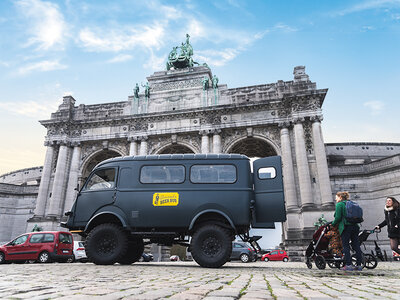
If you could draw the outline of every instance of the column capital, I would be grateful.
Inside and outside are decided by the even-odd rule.
[[[130,136],[126,139],[130,142],[136,142],[140,141],[140,136]]]
[[[321,122],[323,120],[323,116],[321,115],[314,115],[316,116],[311,116],[310,119],[312,122]]]
[[[213,129],[209,131],[214,135],[218,135],[221,134],[222,130],[220,129]]]
[[[200,129],[199,134],[203,136],[208,136],[210,134],[210,130],[201,130]]]
[[[287,128],[289,128],[291,124],[289,121],[282,121],[284,122],[279,122],[278,125],[278,127],[282,129]]]
[[[79,141],[73,141],[75,142],[71,142],[71,146],[74,147],[80,147],[81,146],[81,142]]]
[[[44,146],[54,146],[55,142],[54,144],[54,141],[45,141],[44,144]]]
[[[146,135],[138,137],[138,141],[139,141],[143,142],[148,140],[148,136],[144,136]]]
[[[68,146],[68,148],[71,144],[69,141],[64,139],[65,140],[59,140],[55,141],[56,144],[60,146]]]
[[[296,124],[300,124],[304,122],[305,120],[305,118],[303,117],[294,117],[293,119],[293,123]]]

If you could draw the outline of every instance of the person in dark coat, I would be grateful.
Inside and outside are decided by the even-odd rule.
[[[400,254],[399,244],[400,236],[400,206],[398,201],[393,197],[387,197],[386,202],[384,209],[385,220],[375,227],[375,228],[379,229],[387,225],[388,236],[390,240],[391,249],[396,253]]]

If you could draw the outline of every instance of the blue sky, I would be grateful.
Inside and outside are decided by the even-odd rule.
[[[184,41],[186,32],[190,34],[196,61],[208,63],[221,84],[226,83],[231,88],[293,79],[293,67],[300,65],[306,66],[306,71],[319,88],[330,88],[323,107],[324,113],[323,130],[325,142],[400,142],[399,102],[398,89],[400,82],[399,48],[400,44],[400,0],[300,1],[243,1],[239,0],[191,1],[91,1],[74,0],[56,1],[22,0],[16,1],[2,0],[0,7],[0,174],[14,170],[43,164],[45,151],[43,143],[46,132],[37,120],[48,119],[57,108],[63,95],[72,94],[79,104],[92,104],[127,100],[136,82],[141,83],[154,72],[164,69],[167,56],[172,47]]]

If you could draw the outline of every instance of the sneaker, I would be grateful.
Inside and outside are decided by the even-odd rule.
[[[355,270],[354,266],[350,265],[345,265],[345,266],[341,268],[341,270],[346,271],[354,271]]]
[[[361,266],[357,266],[353,269],[357,271],[362,271],[363,269],[363,267]]]

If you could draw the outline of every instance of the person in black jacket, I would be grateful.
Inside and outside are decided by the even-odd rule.
[[[387,225],[388,235],[390,241],[391,249],[400,255],[400,249],[398,248],[399,244],[400,236],[400,206],[398,201],[393,197],[387,197],[386,204],[384,208],[385,220],[375,227],[375,228],[379,229]]]

